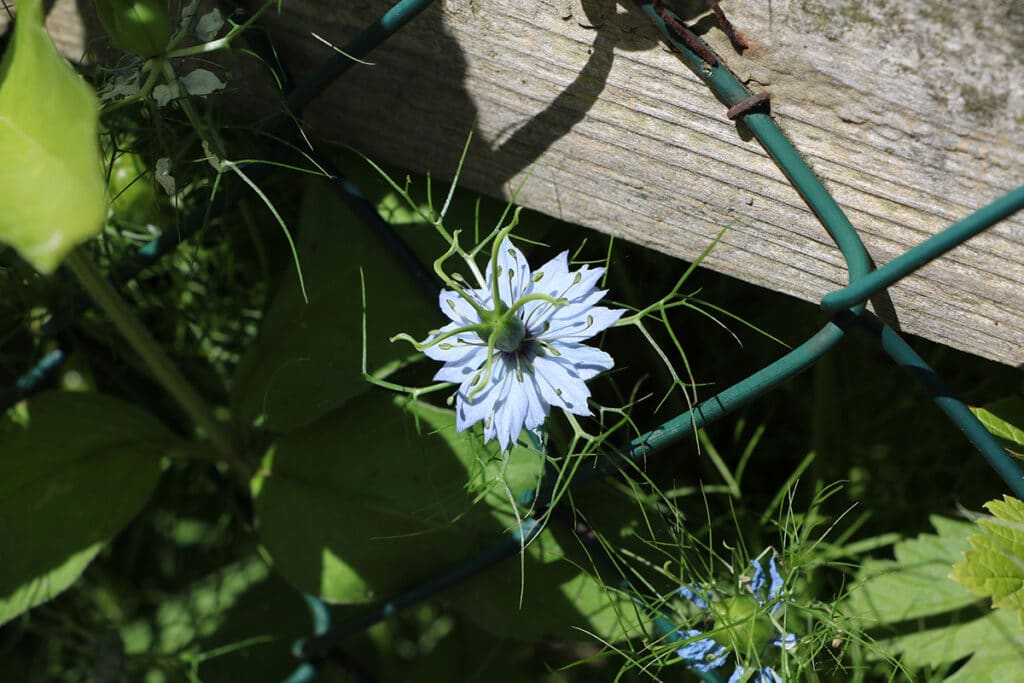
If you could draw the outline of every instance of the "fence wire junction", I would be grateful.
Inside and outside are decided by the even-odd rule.
[[[670,9],[657,0],[633,0],[683,61],[728,108],[728,118],[741,120],[768,153],[834,241],[843,256],[849,276],[849,285],[824,296],[820,304],[829,319],[816,334],[766,367],[621,447],[605,450],[594,467],[580,469],[570,485],[574,488],[619,470],[625,464],[649,457],[751,402],[812,365],[856,328],[867,332],[895,362],[922,386],[938,407],[990,464],[1017,498],[1024,499],[1024,472],[993,436],[898,333],[865,308],[866,300],[1024,207],[1024,185],[1013,190],[879,268],[873,270],[866,249],[847,217],[770,116],[767,96],[750,92],[703,41]],[[355,680],[374,680],[338,647],[346,639],[515,555],[543,529],[542,515],[551,513],[554,479],[548,471],[537,488],[519,493],[519,501],[538,512],[488,549],[347,620],[334,623],[327,605],[316,597],[304,596],[312,615],[313,635],[295,644],[294,653],[302,662],[284,683],[308,683],[328,661],[344,667]],[[288,143],[300,139],[294,123],[302,109],[351,67],[431,5],[434,0],[401,0],[304,80],[294,85],[263,33],[251,29],[245,33],[251,48],[276,67],[286,93],[284,114],[265,126],[266,132]],[[387,245],[432,301],[439,287],[373,207],[314,145],[304,151],[328,172],[330,186]],[[197,232],[211,216],[220,214],[249,189],[238,182],[212,198],[208,210],[187,217],[179,231],[168,231],[142,247],[130,261],[114,269],[110,276],[116,287],[125,284]],[[66,360],[67,351],[59,347],[49,352],[0,394],[0,411],[38,391]],[[90,306],[84,298],[52,317],[43,328],[43,338],[54,339]],[[666,616],[652,615],[653,626],[668,640],[678,637],[675,624]],[[246,166],[246,174],[256,183],[274,171],[272,164]],[[643,593],[624,577],[619,587]],[[276,146],[279,157],[287,154],[287,143]],[[602,550],[588,547],[600,562]],[[717,681],[713,672],[695,674]],[[717,3],[709,3],[719,16]]]

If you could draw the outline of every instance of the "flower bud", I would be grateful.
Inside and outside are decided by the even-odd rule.
[[[164,52],[170,40],[172,29],[172,24],[167,7],[166,0],[94,0],[98,16],[114,43],[126,51],[144,57],[150,57]]]
[[[112,161],[108,182],[108,191],[111,201],[110,207],[117,216],[124,221],[141,224],[159,221],[160,209],[155,188],[143,159],[134,153],[121,153]]]
[[[752,647],[756,653],[773,639],[775,630],[769,617],[760,610],[757,600],[751,596],[739,596],[719,601],[713,605],[716,615],[716,632],[712,637],[718,642],[731,648],[738,648]]]

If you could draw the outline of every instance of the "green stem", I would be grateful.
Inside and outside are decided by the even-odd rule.
[[[216,449],[220,458],[244,473],[247,469],[238,457],[233,441],[225,426],[216,419],[210,406],[187,380],[164,352],[162,348],[137,318],[129,306],[102,274],[81,246],[70,253],[65,262],[100,309],[106,314],[157,380],[186,412],[198,428],[204,432]]]
[[[197,45],[168,52],[166,56],[167,59],[175,59],[208,53],[229,47],[233,36],[229,35],[219,39]]]

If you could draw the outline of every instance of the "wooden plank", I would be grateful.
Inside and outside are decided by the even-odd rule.
[[[76,5],[74,0],[57,0],[53,2],[44,2],[44,6],[48,8],[45,20],[45,25],[49,34],[60,52],[68,59],[74,62],[80,62],[85,54],[85,47],[88,41],[86,24]],[[0,10],[0,32],[4,32],[8,29],[9,19],[9,12],[13,15],[16,11],[16,3],[4,1],[4,8]],[[97,26],[99,20],[94,20]]]
[[[661,42],[631,3],[518,0],[491,2],[452,0],[426,12],[372,55],[373,67],[356,66],[306,116],[312,129],[406,167],[448,177],[467,132],[474,128],[477,142],[462,182],[477,190],[506,198],[532,165],[532,175],[519,197],[524,205],[688,259],[694,258],[723,226],[732,226],[707,263],[716,270],[812,301],[845,282],[841,258],[825,233],[760,147],[725,117],[725,109]],[[876,262],[881,264],[1024,181],[1024,67],[1018,59],[1024,46],[1024,6],[1014,0],[915,0],[802,2],[735,0],[723,6],[755,46],[739,57],[707,17],[695,17],[707,38],[739,77],[773,93],[773,114],[852,219]],[[1024,221],[1017,216],[891,289],[891,312],[903,330],[1012,365],[1024,365]],[[339,45],[386,8],[387,2],[365,2],[321,12],[322,3],[295,2],[287,8],[288,19],[312,27]],[[289,58],[307,68],[327,54],[296,34]]]
[[[521,204],[688,259],[694,258],[723,226],[731,226],[706,265],[742,279],[815,302],[846,280],[841,258],[825,233],[757,143],[725,117],[725,109],[661,42],[632,4],[597,0],[449,0],[437,3],[371,55],[374,66],[357,66],[308,110],[305,120],[315,134],[352,145],[372,156],[447,179],[467,133],[474,129],[476,142],[461,181],[469,188],[506,198],[531,168],[533,173],[518,198]],[[1024,6],[1017,0],[800,0],[731,0],[722,5],[753,46],[738,56],[708,17],[704,3],[675,1],[674,6],[696,25],[742,81],[772,93],[773,114],[850,217],[879,265],[1024,181]],[[902,330],[1011,365],[1024,366],[1024,219],[1017,215],[890,289],[891,301],[876,302]],[[393,4],[382,0],[341,3],[302,0],[286,3],[284,16],[270,18],[289,64],[301,77],[331,52],[308,34],[309,29],[339,46]]]

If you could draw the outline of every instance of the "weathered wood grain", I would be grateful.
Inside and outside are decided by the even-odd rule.
[[[44,2],[44,6],[48,8],[45,21],[46,28],[60,52],[67,58],[74,62],[80,62],[85,54],[85,47],[88,42],[86,24],[81,13],[73,0],[57,0],[53,2]],[[6,31],[9,23],[9,14],[15,14],[17,3],[9,0],[4,0],[3,7],[0,11],[0,31]]]
[[[306,112],[305,121],[316,134],[355,146],[372,156],[447,178],[468,131],[475,130],[477,140],[461,182],[479,191],[506,197],[532,167],[532,174],[518,198],[521,204],[688,259],[694,258],[724,225],[731,228],[705,264],[733,276],[812,301],[846,282],[841,257],[825,233],[758,144],[725,117],[725,109],[662,43],[631,4],[604,0],[447,0],[436,4],[371,55],[374,66],[357,66]],[[879,265],[1024,181],[1024,5],[1017,0],[801,0],[731,0],[722,5],[753,46],[739,56],[707,16],[704,2],[672,2],[681,15],[693,20],[732,70],[755,90],[771,91],[773,114],[850,217]],[[1024,366],[1024,219],[1017,215],[892,288],[890,301],[878,302],[902,330],[1012,365]],[[339,3],[303,0],[285,3],[284,16],[270,19],[288,62],[300,76],[331,53],[308,33],[310,29],[340,46],[392,4],[381,0]]]

